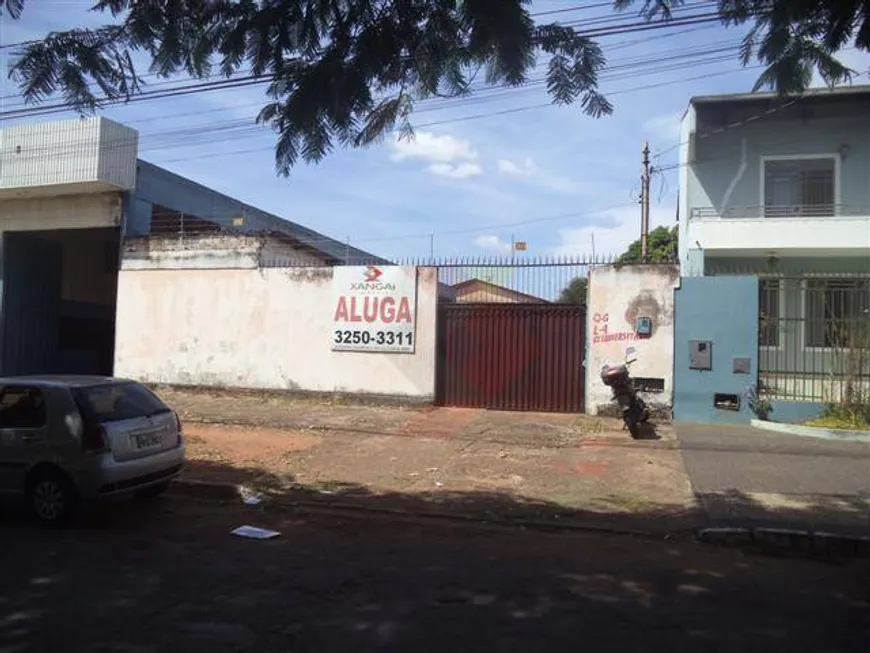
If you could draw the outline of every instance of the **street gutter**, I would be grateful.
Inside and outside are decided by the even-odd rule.
[[[433,511],[412,511],[389,508],[376,508],[333,500],[313,501],[283,499],[275,495],[268,495],[263,504],[280,511],[355,519],[374,519],[421,525],[464,526],[473,525],[475,529],[525,531],[549,533],[616,535],[662,541],[694,539],[701,543],[727,547],[736,547],[753,550],[765,554],[780,555],[785,554],[818,559],[843,561],[858,558],[870,559],[870,537],[819,531],[765,527],[719,527],[699,523],[692,526],[682,526],[669,528],[629,529],[593,522],[581,524],[546,520],[510,519]],[[241,502],[239,488],[231,484],[184,480],[175,480],[170,491],[181,496],[225,502]],[[663,517],[662,525],[674,521]],[[697,522],[710,521],[702,516]]]
[[[627,536],[659,540],[693,537],[697,530],[697,526],[682,526],[669,528],[629,529],[607,525],[603,519],[600,523],[591,522],[580,524],[553,520],[515,519],[426,510],[405,510],[397,508],[377,508],[334,500],[311,501],[283,498],[279,495],[268,495],[264,504],[277,509],[299,512],[336,515],[351,518],[369,518],[395,520],[404,522],[455,525],[470,525],[491,527],[499,529],[524,530],[555,533],[592,533]],[[196,498],[223,501],[241,501],[238,487],[231,484],[184,480],[175,480],[170,490],[177,494]],[[663,524],[674,522],[666,517],[661,520]]]

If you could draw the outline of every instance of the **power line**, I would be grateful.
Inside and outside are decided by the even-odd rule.
[[[717,25],[706,23],[693,28],[676,30],[670,33],[662,34],[655,34],[646,37],[633,39],[607,44],[605,51],[610,52],[630,48],[640,44],[669,39],[700,31],[707,30]],[[147,85],[152,88],[172,85],[178,83],[178,79],[168,79]],[[251,68],[238,70],[238,75],[220,79],[229,80],[234,79],[239,75],[251,75]],[[21,98],[20,92],[3,96],[0,96],[0,100],[13,100]],[[140,79],[157,78],[162,76],[158,73],[145,73],[139,75]],[[27,103],[22,101],[5,106],[19,106],[26,107]],[[93,83],[88,86],[97,91],[97,86]],[[742,40],[738,39],[734,45],[738,45]],[[262,106],[258,101],[257,106]],[[202,81],[210,79],[206,77]],[[727,41],[715,42],[722,43]]]
[[[820,88],[785,101],[778,105],[752,115],[747,118],[732,122],[704,133],[695,135],[696,140],[701,140],[724,133],[733,129],[757,122],[797,104],[804,101],[831,92],[826,88]],[[656,167],[656,172],[660,173],[678,169],[689,164],[679,163]],[[790,137],[773,146],[774,149],[791,143],[794,140]],[[663,151],[667,152],[688,143],[690,141],[683,141]],[[855,127],[866,125],[866,117],[855,122]],[[823,132],[830,131],[826,128],[813,129],[808,128],[810,132]],[[710,161],[728,157],[730,155],[723,155],[718,157],[711,157],[704,160]]]
[[[731,59],[729,52],[735,49],[736,45],[710,50],[707,58],[699,57],[702,51],[696,48],[683,52],[677,52],[671,56],[645,62],[630,60],[620,64],[615,64],[601,75],[600,83],[631,79],[635,77],[674,71],[683,68],[696,68],[704,65],[717,64]],[[509,96],[517,97],[546,84],[546,80],[532,78],[526,85],[517,88],[487,87],[468,97],[450,98],[431,98],[420,101],[415,109],[415,114],[487,103],[493,100]],[[19,119],[35,115],[40,116],[69,112],[69,107],[64,105],[49,107],[40,107],[33,109],[16,110],[0,113],[0,117],[8,119]],[[156,93],[146,93],[132,99],[131,102],[141,102],[176,97],[175,91],[164,91]],[[141,122],[196,115],[210,112],[188,111],[142,119]],[[238,84],[223,82],[213,90],[222,90],[249,87],[251,82]],[[188,95],[199,88],[197,84],[197,89],[187,87],[176,95]],[[246,119],[235,124],[251,127],[250,121]],[[220,111],[231,110],[239,107],[221,107]]]
[[[216,142],[225,143],[231,140],[246,138],[260,134],[266,135],[269,130],[262,126],[252,125],[247,121],[237,120],[178,128],[144,135],[144,139],[158,139],[157,143],[142,146],[137,149],[141,152],[150,152],[185,147],[199,146]],[[531,110],[554,106],[549,102],[493,111],[447,119],[416,124],[414,128],[424,128],[514,114]],[[57,158],[65,155],[75,157],[83,145],[94,143],[90,140],[82,140],[78,142],[69,142],[61,146],[48,146],[41,148],[31,148],[22,155],[31,158],[49,156]],[[739,70],[723,71],[616,90],[608,94],[612,96],[678,84],[743,71]],[[169,159],[164,161],[168,163],[274,150],[274,143],[267,146]],[[133,147],[132,139],[123,139],[116,142],[103,145],[103,149]],[[213,134],[211,141],[205,137],[209,134]],[[161,144],[159,139],[165,139],[166,143]]]
[[[781,148],[794,144],[794,137],[792,136],[775,142],[766,146],[766,151],[770,152],[774,152]],[[666,173],[686,167],[693,164],[687,162],[676,163],[658,167],[653,171],[656,173]],[[803,135],[816,134],[831,134],[831,129],[828,125],[816,128],[805,127],[802,132]],[[840,128],[846,130],[853,128],[865,127],[867,123],[866,116],[862,118],[844,123]],[[728,154],[721,154],[706,157],[696,163],[707,163],[732,157]]]
[[[245,139],[268,132],[267,128],[251,124],[247,121],[226,121],[222,122],[181,127],[144,135],[147,145],[134,143],[135,136],[101,144],[102,149],[122,149],[136,146],[138,152],[143,153],[177,148],[201,146],[214,143],[226,143],[232,140]],[[85,139],[66,143],[61,146],[49,146],[30,148],[20,155],[30,159],[50,156],[54,159],[65,157],[76,157],[83,146],[93,146],[93,140]],[[513,114],[551,106],[550,102],[476,114],[443,120],[415,124],[416,129]],[[610,95],[617,95],[686,82],[736,72],[735,70],[696,76],[613,91]],[[200,158],[204,159],[233,154],[246,154],[274,149],[274,142],[269,146],[170,159],[165,162],[174,162]]]
[[[603,2],[582,4],[560,9],[529,13],[530,17],[535,18],[543,16],[585,11],[613,6],[612,0]],[[611,22],[619,22],[626,14],[613,11],[607,15],[573,21],[572,20],[562,26],[573,26],[592,25]],[[45,39],[33,39],[9,44],[0,44],[0,51],[9,49],[13,49],[40,43]],[[691,10],[709,6],[709,2],[702,0],[697,0],[693,2],[688,2],[681,6],[680,10]]]
[[[174,87],[165,91],[138,94],[130,98],[113,99],[105,97],[99,99],[98,103],[102,105],[108,105],[132,102],[138,98],[147,97],[159,99],[215,90],[225,90],[245,85],[251,86],[268,83],[273,79],[273,75],[249,75],[225,80],[201,82]],[[709,22],[709,17],[717,15],[707,13],[661,23],[630,23],[626,25],[604,28],[583,34],[587,36],[600,36],[606,33],[611,35],[656,29],[670,28],[688,25],[695,25],[699,22]],[[70,104],[65,102],[51,105],[47,105],[9,111],[0,114],[0,118],[13,118],[26,117],[32,115],[44,115],[51,112],[64,111],[70,108]]]
[[[402,240],[426,238],[434,234],[435,236],[462,235],[484,231],[498,230],[508,228],[583,217],[589,217],[616,210],[636,206],[636,202],[623,202],[623,203],[597,209],[561,214],[554,216],[505,223],[491,224],[483,226],[470,228],[413,234],[385,237],[374,239],[366,239],[355,241],[359,243],[384,242],[394,240]]]
[[[675,70],[675,65],[663,66],[672,62],[685,61],[688,67],[709,63],[715,63],[730,59],[729,55],[710,58],[714,55],[725,55],[738,50],[739,42],[732,40],[724,40],[701,47],[696,46],[683,50],[672,51],[669,55],[652,59],[645,55],[618,59],[610,63],[600,76],[600,81],[650,74],[658,69],[667,70]],[[255,79],[246,77],[227,80],[221,80],[204,84],[198,83],[181,86],[159,91],[146,91],[134,97],[129,101],[119,100],[107,102],[111,105],[125,105],[131,103],[174,96],[177,90],[182,96],[201,88],[205,91],[217,90],[222,91],[248,87],[260,83],[268,83],[267,79]],[[546,83],[546,74],[532,74],[525,84],[517,87],[497,87],[481,84],[471,87],[476,92],[472,95],[449,98],[425,98],[418,102],[431,104],[473,101],[482,96],[507,91],[511,92]],[[54,105],[27,107],[23,105],[23,109],[11,109],[0,116],[11,119],[39,114],[63,113],[71,110],[67,103],[59,103]],[[625,74],[616,74],[624,70]]]
[[[628,70],[639,73],[644,66],[659,67],[666,62],[691,59],[693,64],[705,63],[699,56],[729,53],[736,53],[740,47],[740,40],[727,39],[700,46],[694,46],[686,50],[673,51],[667,56],[651,59],[646,54],[617,60],[608,64],[602,74],[603,79],[621,70]],[[203,91],[220,90],[231,90],[235,88],[234,84],[239,81],[239,87],[252,86],[269,83],[271,79],[248,76],[207,82],[215,86],[205,86]],[[28,107],[23,101],[8,106],[15,107],[20,105],[21,109],[12,108],[0,115],[9,115],[14,119],[13,113],[49,113],[70,111],[69,105],[65,103],[45,106]],[[477,95],[487,92],[526,87],[532,85],[546,83],[546,75],[538,72],[540,66],[524,85],[517,87],[496,87],[483,83],[472,85],[471,90]],[[111,106],[137,101],[137,98],[152,98],[161,99],[163,93],[170,93],[178,89],[186,91],[192,87],[199,87],[202,81],[183,87],[176,87],[158,91],[146,91],[132,98],[129,102],[121,99],[108,101]],[[474,99],[474,96],[451,98],[429,98],[428,101],[459,99]],[[19,96],[7,96],[13,98]]]
[[[530,14],[532,17],[536,17],[560,14],[605,7],[612,7],[614,3],[610,0],[604,2],[590,3],[583,6],[578,5],[576,6],[560,9],[537,12]]]
[[[645,90],[649,90],[675,84],[685,83],[687,81],[692,81],[740,72],[744,69],[701,75],[664,82],[657,83],[609,92],[607,96],[612,96]],[[552,103],[545,103],[508,110],[504,112],[494,112],[441,121],[426,123],[415,125],[416,128],[434,126],[479,119],[523,111],[552,106]]]

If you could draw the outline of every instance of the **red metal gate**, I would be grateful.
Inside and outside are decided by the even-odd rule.
[[[442,304],[439,308],[439,357],[437,371],[437,400],[440,405],[545,412],[582,412],[584,405],[584,371],[582,367],[585,338],[585,308],[576,305],[538,304]]]

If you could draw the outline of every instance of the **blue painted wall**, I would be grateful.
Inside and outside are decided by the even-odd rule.
[[[757,379],[758,325],[758,279],[754,277],[683,277],[680,288],[675,292],[674,421],[706,423],[748,423],[753,416],[746,402],[746,390]],[[712,370],[689,370],[689,340],[708,340],[712,342]],[[740,411],[715,409],[713,403],[715,393],[737,394],[740,398]],[[750,374],[733,374],[733,361],[734,357],[748,357],[751,362]]]

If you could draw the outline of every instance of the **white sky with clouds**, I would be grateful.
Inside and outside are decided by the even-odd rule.
[[[335,152],[319,165],[300,164],[289,179],[276,177],[271,149],[275,136],[265,128],[244,127],[236,121],[252,122],[265,100],[262,87],[236,89],[109,108],[103,114],[140,130],[140,156],[227,194],[371,252],[388,257],[427,256],[433,242],[435,256],[506,254],[512,238],[528,242],[527,255],[589,255],[594,244],[596,254],[619,254],[638,236],[640,211],[638,203],[641,149],[647,139],[653,152],[669,150],[663,157],[653,157],[654,166],[676,163],[680,117],[692,95],[749,91],[759,70],[741,70],[736,53],[725,62],[705,63],[703,54],[688,58],[691,68],[661,64],[628,78],[634,62],[658,59],[694,49],[738,45],[742,33],[713,25],[681,32],[677,29],[612,36],[601,40],[613,68],[601,85],[616,107],[613,116],[597,120],[584,116],[578,107],[524,108],[548,102],[542,85],[493,92],[448,103],[440,99],[422,104],[414,115],[415,141],[389,140],[365,150]],[[87,13],[88,1],[30,0],[19,24],[4,18],[0,31],[0,43],[7,44],[38,37],[50,30],[107,23],[111,17]],[[675,223],[677,176],[674,170],[653,177],[651,226]],[[583,6],[580,0],[535,1],[532,12]],[[577,20],[611,15],[603,9],[585,9],[544,19]],[[14,86],[3,78],[2,96],[5,111],[21,106]],[[855,69],[870,69],[870,56],[846,52],[841,59]],[[197,130],[211,126],[216,129],[203,135]],[[64,113],[38,120],[72,117]]]

